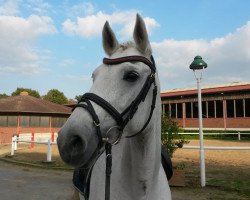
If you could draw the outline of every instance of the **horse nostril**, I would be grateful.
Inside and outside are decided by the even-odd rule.
[[[75,135],[70,138],[70,142],[69,143],[72,148],[72,152],[71,156],[78,154],[84,151],[85,150],[85,146],[86,146],[84,141],[83,140],[80,136]]]

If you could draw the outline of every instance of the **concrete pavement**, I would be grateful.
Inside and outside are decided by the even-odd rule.
[[[1,161],[0,162],[0,199],[3,200],[15,199],[22,200],[70,200],[74,191],[72,185],[72,172],[67,171],[55,170],[50,170],[28,167],[21,166],[19,165],[15,165]],[[10,154],[11,148],[11,144],[0,144],[0,156],[3,156],[5,154]]]
[[[26,200],[69,200],[73,193],[72,182],[71,183],[72,176],[72,172],[51,170],[47,170],[34,168],[23,167],[10,164],[0,161],[0,199],[3,200],[15,199]]]

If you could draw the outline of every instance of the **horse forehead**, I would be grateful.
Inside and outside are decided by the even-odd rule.
[[[131,46],[129,46],[125,48],[122,45],[115,53],[114,51],[114,55],[113,53],[110,58],[112,59],[121,57],[130,56],[134,56],[138,55],[142,56],[142,55],[135,47]]]

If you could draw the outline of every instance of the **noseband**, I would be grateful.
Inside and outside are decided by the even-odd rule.
[[[104,151],[103,147],[105,143],[106,159],[106,175],[105,196],[105,200],[110,200],[110,181],[112,161],[112,155],[111,151],[112,145],[117,144],[120,140],[124,129],[127,124],[133,117],[137,110],[140,103],[145,101],[147,95],[153,83],[153,94],[150,113],[147,120],[142,128],[138,132],[131,135],[125,136],[125,138],[131,138],[136,136],[143,132],[144,129],[146,128],[150,121],[155,107],[157,92],[157,87],[155,82],[155,78],[156,68],[153,56],[151,56],[151,62],[146,57],[140,56],[127,56],[125,57],[117,58],[113,59],[105,58],[103,59],[103,63],[107,65],[113,65],[120,64],[126,62],[141,62],[147,65],[151,70],[151,72],[146,79],[142,88],[139,93],[136,97],[126,109],[121,113],[116,110],[111,104],[101,97],[93,93],[85,93],[74,109],[77,107],[81,107],[87,110],[93,119],[93,123],[96,128],[96,131],[98,139],[98,147],[94,153],[92,157],[94,161],[90,163],[95,163],[97,157],[99,157]],[[111,127],[106,134],[106,138],[102,136],[100,128],[100,121],[91,102],[95,103],[104,109],[116,122],[118,126]],[[88,176],[83,179],[87,179],[83,182],[85,189],[81,184],[79,187],[74,183],[78,189],[84,196],[86,200],[88,199],[89,193],[89,185],[91,173],[94,164],[92,166],[88,167],[83,167],[87,175]],[[115,142],[111,143],[110,142],[107,133],[113,128],[117,128],[119,132],[119,136]]]

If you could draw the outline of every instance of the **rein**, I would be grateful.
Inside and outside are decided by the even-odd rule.
[[[147,95],[152,85],[153,85],[153,94],[150,113],[147,120],[142,128],[138,132],[131,135],[125,136],[125,138],[131,138],[136,136],[143,132],[144,129],[146,128],[150,121],[155,107],[157,92],[157,87],[155,82],[155,78],[156,68],[153,56],[151,56],[151,61],[145,57],[141,56],[127,56],[125,57],[117,58],[113,59],[105,58],[103,59],[103,63],[107,65],[113,65],[120,64],[126,62],[141,62],[147,65],[151,70],[151,72],[146,79],[142,88],[139,93],[136,97],[126,109],[121,113],[116,110],[111,104],[101,97],[93,93],[85,93],[81,99],[78,103],[73,109],[77,107],[81,107],[87,110],[93,119],[93,123],[96,128],[96,133],[99,141],[98,146],[93,155],[91,161],[91,166],[82,166],[80,170],[83,169],[88,175],[86,176],[84,181],[78,180],[83,184],[79,184],[76,180],[76,185],[73,177],[73,181],[78,190],[83,194],[86,200],[89,198],[89,192],[91,173],[94,165],[99,156],[104,152],[103,146],[105,143],[106,161],[106,169],[105,192],[105,200],[110,200],[110,182],[112,163],[112,145],[119,143],[124,129],[127,124],[133,117],[137,110],[140,103],[145,101]],[[103,137],[101,133],[100,126],[100,121],[98,115],[97,115],[91,102],[96,103],[112,116],[118,125],[109,129],[117,128],[120,133],[116,141],[111,143],[110,142],[107,134],[109,131],[106,134],[107,137]],[[97,158],[94,157],[97,155]]]

